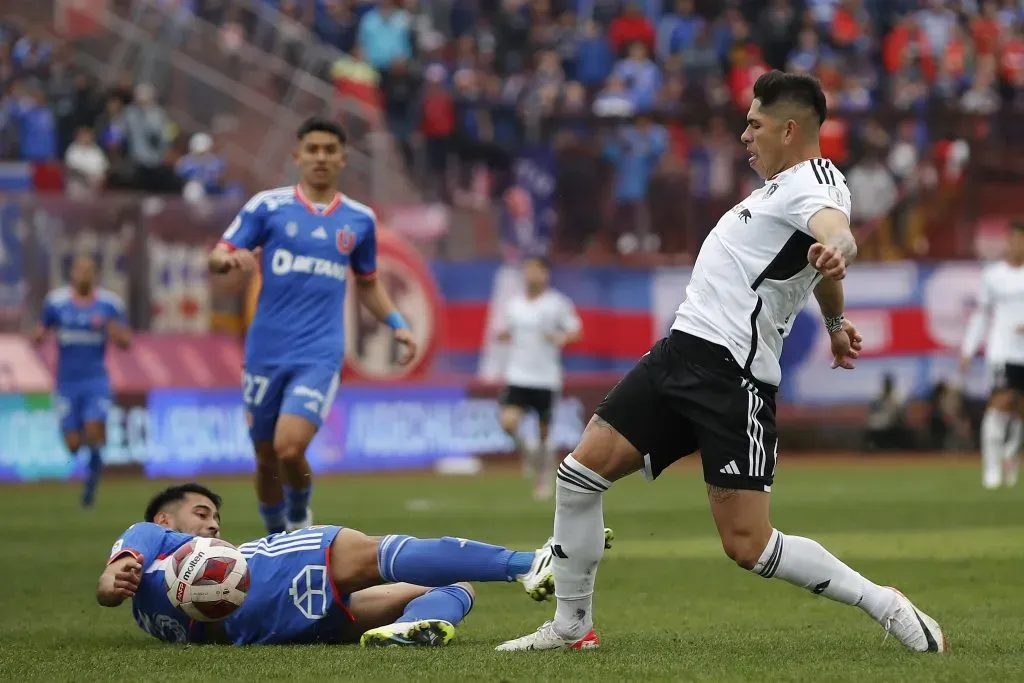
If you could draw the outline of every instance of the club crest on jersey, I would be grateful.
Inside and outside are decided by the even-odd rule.
[[[773,183],[768,189],[764,195],[763,199],[767,199],[771,197],[775,193],[779,186],[778,183]]]
[[[298,229],[296,222],[289,222],[286,226],[285,231],[288,237],[294,237],[297,235]]]
[[[828,192],[831,199],[841,206],[845,206],[845,201],[843,196],[841,192],[838,188],[833,186],[828,186]]]
[[[350,228],[348,224],[338,231],[336,235],[336,245],[339,252],[344,255],[350,254],[356,245],[356,235]]]
[[[741,204],[734,207],[730,210],[734,213],[742,220],[744,224],[748,223],[752,216],[751,212],[745,207]]]

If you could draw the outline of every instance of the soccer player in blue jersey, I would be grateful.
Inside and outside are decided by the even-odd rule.
[[[115,543],[96,590],[99,604],[114,608],[130,598],[136,623],[146,632],[166,642],[257,644],[286,644],[359,642],[364,646],[413,645],[444,645],[453,638],[455,627],[473,607],[474,593],[467,581],[520,582],[532,598],[543,601],[553,591],[550,542],[535,552],[521,552],[461,538],[422,539],[401,535],[371,537],[353,529],[336,526],[316,526],[251,541],[238,546],[250,567],[250,586],[242,606],[220,623],[195,623],[168,601],[163,572],[175,551],[195,536],[220,537],[220,497],[205,487],[193,483],[169,487],[155,496],[145,510],[145,521],[129,527]]]
[[[333,404],[344,352],[344,303],[349,270],[354,274],[359,300],[380,320],[392,328],[402,350],[399,362],[408,363],[416,353],[416,344],[405,320],[394,306],[381,281],[376,278],[376,216],[371,209],[340,194],[335,188],[345,161],[346,134],[332,121],[312,118],[299,127],[295,158],[301,177],[298,185],[259,192],[244,206],[209,257],[212,272],[223,273],[236,269],[251,271],[259,260],[263,280],[255,314],[246,339],[243,396],[256,456],[256,487],[261,513],[269,534],[311,525],[311,470],[304,453]]]
[[[123,303],[117,295],[96,286],[96,263],[88,256],[79,256],[73,261],[70,273],[70,286],[56,289],[46,297],[41,320],[33,332],[33,342],[39,344],[50,330],[55,334],[58,350],[55,402],[65,443],[72,456],[76,456],[84,444],[89,456],[82,501],[84,507],[93,505],[102,468],[102,449],[105,444],[106,415],[111,403],[111,389],[105,362],[107,341],[126,349],[131,343],[131,333],[126,323]]]

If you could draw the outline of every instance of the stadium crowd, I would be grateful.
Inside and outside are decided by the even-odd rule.
[[[788,0],[710,2],[698,0],[265,0],[259,6],[276,5],[274,45],[287,60],[295,43],[313,35],[343,52],[328,75],[341,95],[374,105],[400,145],[410,169],[429,193],[457,202],[470,188],[499,197],[508,186],[510,165],[525,146],[550,145],[557,149],[561,222],[555,244],[574,253],[594,243],[617,243],[622,251],[645,245],[679,254],[699,243],[716,216],[755,181],[736,142],[755,78],[771,67],[813,73],[824,83],[832,116],[822,129],[822,153],[847,171],[853,195],[877,198],[855,206],[859,228],[882,236],[868,251],[880,257],[927,251],[922,218],[911,209],[922,192],[960,183],[973,141],[1000,133],[999,127],[958,125],[974,116],[1019,109],[1024,99],[1024,3],[1013,0]],[[223,165],[207,136],[185,142],[144,83],[132,89],[127,82],[100,97],[87,75],[75,72],[66,49],[0,28],[0,149],[4,156],[43,161],[63,158],[82,184],[177,190],[190,179],[215,192],[223,187]],[[163,0],[179,14],[219,24],[225,42],[255,40],[255,18],[227,0]]]

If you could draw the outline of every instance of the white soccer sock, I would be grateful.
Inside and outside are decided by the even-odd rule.
[[[814,540],[802,537],[785,535],[775,529],[766,547],[753,571],[766,578],[778,578],[836,601],[860,607],[877,621],[881,622],[896,603],[896,596],[894,592],[873,583],[842,562]]]
[[[557,605],[554,623],[554,628],[559,635],[568,638],[581,638],[591,629],[593,624],[592,603],[597,569],[604,552],[604,527],[602,505],[602,495],[612,483],[579,463],[570,453],[560,465],[557,472],[556,503],[553,544],[553,567]]]
[[[1008,413],[989,407],[985,412],[981,426],[981,449],[983,484],[987,487],[998,487],[1002,482],[1004,453],[1006,448],[1007,431],[1011,417]]]
[[[1022,444],[1022,439],[1024,439],[1024,424],[1020,419],[1015,416],[1011,416],[1009,422],[1007,438],[1004,445],[1004,460],[1010,460],[1014,458],[1019,454]]]

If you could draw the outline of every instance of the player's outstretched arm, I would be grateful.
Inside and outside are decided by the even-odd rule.
[[[37,345],[41,343],[45,337],[47,329],[42,323],[38,323],[33,329],[29,336],[29,338],[32,344]]]
[[[254,254],[249,249],[237,249],[225,242],[220,242],[211,252],[208,259],[208,263],[210,271],[217,274],[223,274],[235,269],[249,272],[254,269],[256,262]]]
[[[134,555],[125,555],[110,562],[100,577],[97,589],[97,602],[103,607],[117,607],[126,599],[133,597],[141,581],[142,566]]]

